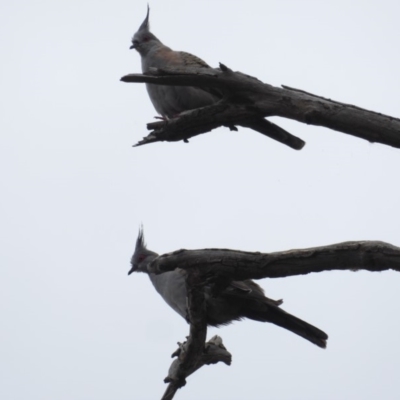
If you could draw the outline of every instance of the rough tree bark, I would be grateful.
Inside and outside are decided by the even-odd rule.
[[[204,283],[201,272],[197,269],[193,269],[187,274],[186,281],[186,285],[188,300],[188,306],[190,325],[190,334],[185,344],[180,346],[179,350],[172,355],[175,356],[178,351],[178,359],[173,362],[169,370],[168,377],[163,381],[169,384],[161,400],[169,400],[173,398],[177,390],[186,384],[186,377],[205,365],[214,364],[220,361],[224,362],[229,366],[231,362],[231,356],[222,345],[222,339],[213,337],[208,343],[205,343],[207,332],[205,298],[203,290]]]
[[[147,128],[152,132],[135,145],[137,146],[162,141],[186,141],[190,138],[222,126],[235,130],[237,126],[247,127],[297,150],[305,145],[304,141],[264,118],[278,116],[295,120],[303,123],[322,126],[367,140],[400,148],[400,119],[392,117],[328,99],[297,89],[284,86],[280,88],[266,84],[253,77],[231,70],[221,63],[219,68],[151,69],[148,75],[132,74],[120,78],[123,82],[149,83],[165,85],[192,86],[217,89],[223,95],[220,101],[210,106],[185,112],[170,120],[148,123]],[[190,323],[190,335],[186,343],[179,344],[179,348],[173,355],[178,357],[172,364],[165,382],[169,384],[162,400],[171,400],[179,388],[185,385],[187,376],[203,366],[221,361],[230,366],[231,354],[222,346],[222,339],[217,337],[205,344],[207,331],[205,302],[203,288],[205,284],[212,285],[216,295],[233,280],[275,278],[333,270],[358,270],[381,271],[389,269],[400,271],[400,248],[381,242],[342,242],[329,246],[264,254],[223,249],[181,250],[157,257],[150,266],[151,271],[158,274],[178,268],[187,270],[188,311]]]
[[[360,241],[358,242],[346,242],[327,246],[271,253],[247,252],[225,249],[181,250],[159,256],[151,264],[149,268],[153,273],[161,273],[179,268],[187,270],[186,282],[187,286],[190,327],[190,335],[186,343],[172,355],[179,355],[179,359],[174,361],[165,380],[169,385],[161,400],[169,400],[173,398],[177,390],[186,384],[185,378],[204,365],[221,361],[230,366],[231,356],[223,347],[217,345],[222,344],[219,337],[213,344],[214,338],[209,342],[205,343],[207,330],[204,294],[202,289],[205,284],[214,284],[215,295],[233,280],[272,278],[284,277],[333,270],[356,270],[382,271],[391,269],[400,272],[400,248],[380,241]]]
[[[308,124],[322,126],[367,140],[400,148],[400,119],[328,99],[297,89],[284,86],[280,88],[266,84],[253,77],[238,72],[234,72],[220,63],[220,69],[207,68],[163,69],[152,69],[149,75],[129,74],[120,79],[124,82],[142,82],[166,85],[209,87],[216,88],[223,93],[223,98],[214,105],[185,112],[178,117],[165,121],[150,123],[146,126],[152,132],[135,145],[138,146],[160,141],[186,141],[190,138],[221,126],[227,126],[234,130],[236,125],[250,128],[299,151],[306,143],[264,118],[271,116],[278,116],[291,119]]]
[[[194,268],[202,272],[203,276],[213,276],[225,279],[236,280],[271,278],[278,278],[332,270],[355,270],[382,271],[390,269],[400,271],[400,248],[384,242],[376,241],[358,241],[356,242],[347,242],[326,246],[312,248],[270,253],[247,252],[225,249],[181,250],[159,256],[151,264],[149,268],[151,272],[158,274],[179,268],[188,270]]]

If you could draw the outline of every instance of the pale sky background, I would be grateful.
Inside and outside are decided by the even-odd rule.
[[[0,68],[1,193],[0,348],[0,398],[6,400],[123,400],[160,398],[166,387],[163,381],[171,362],[170,355],[189,332],[185,321],[162,301],[145,275],[126,276],[139,225],[143,222],[149,249],[163,253],[183,248],[194,249],[212,247],[268,252],[332,244],[350,240],[381,240],[400,246],[400,149],[374,144],[327,129],[276,118],[272,119],[308,143],[299,153],[242,127],[238,133],[222,128],[184,143],[159,143],[137,148],[130,147],[148,133],[145,126],[156,115],[143,85],[120,83],[120,76],[140,71],[140,56],[129,49],[131,37],[146,15],[146,2],[135,0],[104,1],[1,1],[0,6],[1,59]],[[169,47],[194,53],[216,67],[218,62],[277,86],[284,84],[399,118],[400,114],[400,3],[396,1],[250,1],[150,1],[152,31]],[[218,365],[204,368],[188,379],[188,385],[179,392],[176,399],[400,399],[400,273],[329,272],[307,276],[261,281],[269,298],[284,298],[284,309],[326,331],[330,337],[326,351],[274,325],[245,321],[220,329],[210,329],[208,335],[220,334],[233,356],[233,366]]]

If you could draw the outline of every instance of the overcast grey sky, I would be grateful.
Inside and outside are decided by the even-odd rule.
[[[7,400],[63,400],[160,399],[172,352],[189,331],[185,322],[162,301],[145,275],[126,276],[139,225],[143,221],[148,247],[160,253],[185,248],[219,247],[266,252],[323,245],[352,240],[381,240],[400,246],[400,151],[322,128],[276,118],[272,119],[308,143],[299,153],[242,127],[238,133],[222,128],[184,143],[162,143],[136,148],[130,146],[147,134],[145,125],[156,115],[143,85],[120,83],[120,76],[141,70],[139,54],[128,50],[131,37],[146,15],[146,1],[36,1],[3,1],[0,5],[1,62],[0,67],[1,136],[0,159],[2,176],[0,302],[2,326],[0,333],[0,398]],[[151,30],[169,47],[194,53],[216,67],[219,62],[276,86],[284,84],[399,118],[400,114],[400,49],[399,1],[388,1],[171,1],[151,0]],[[233,356],[233,366],[219,365],[205,368],[191,377],[176,399],[398,399],[400,395],[400,275],[392,272],[374,273],[329,272],[300,277],[261,281],[269,298],[283,298],[286,310],[326,331],[330,337],[325,351],[276,326],[248,321],[209,331],[209,336],[220,334]]]

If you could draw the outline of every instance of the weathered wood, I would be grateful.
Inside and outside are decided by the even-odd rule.
[[[185,377],[190,375],[200,368],[206,365],[215,364],[219,362],[222,362],[229,366],[232,360],[232,356],[226,349],[223,344],[222,338],[216,335],[215,335],[205,344],[204,349],[197,363],[191,367],[193,368],[185,370]],[[179,347],[177,351],[174,352],[173,357],[177,356],[178,358],[174,360],[169,369],[168,376],[163,380],[167,383],[175,382],[182,373],[182,365],[181,359],[184,357],[188,347],[188,342],[178,343]],[[167,389],[162,400],[172,399],[178,388],[174,385],[170,384]]]
[[[371,142],[376,142],[400,148],[400,119],[363,109],[349,104],[345,104],[285,86],[281,88],[266,84],[253,77],[238,72],[234,72],[223,65],[221,69],[203,68],[167,69],[152,69],[150,74],[146,75],[138,74],[129,74],[120,79],[125,82],[142,82],[166,85],[174,85],[206,87],[218,88],[224,95],[223,99],[214,105],[185,112],[177,118],[161,122],[155,126],[149,123],[148,127],[155,130],[137,144],[146,144],[158,141],[167,141],[186,140],[194,136],[204,133],[221,126],[242,125],[258,130],[249,125],[249,121],[271,116],[278,116],[313,125],[322,126],[367,140]],[[287,133],[282,137],[275,139],[293,148],[300,149],[301,139]]]
[[[223,279],[236,280],[270,278],[278,278],[332,270],[357,270],[382,271],[391,269],[400,272],[400,248],[387,243],[376,241],[361,241],[357,242],[346,242],[327,246],[270,253],[247,252],[225,249],[181,250],[162,255],[153,261],[150,268],[153,273],[160,273],[178,268],[189,270],[195,268],[205,275]]]
[[[158,274],[178,268],[186,270],[186,284],[190,329],[189,339],[172,355],[179,357],[171,365],[168,375],[164,381],[169,384],[161,400],[172,400],[179,388],[186,384],[186,377],[205,365],[222,361],[230,366],[231,356],[223,346],[210,348],[205,343],[207,331],[204,285],[212,284],[215,295],[233,280],[238,281],[249,279],[274,278],[291,276],[333,270],[354,270],[382,271],[390,269],[400,272],[400,248],[381,241],[360,241],[339,243],[333,245],[271,253],[247,252],[225,249],[181,250],[159,256],[148,265],[149,272]]]
[[[169,378],[168,382],[170,382],[161,400],[169,400],[173,398],[177,390],[186,384],[186,377],[192,372],[200,368],[201,364],[200,360],[205,348],[205,344],[207,333],[205,298],[203,287],[204,283],[202,278],[197,269],[192,269],[186,276],[186,286],[190,325],[190,334],[187,343],[186,350],[182,355],[174,371],[174,375]]]
[[[286,131],[282,128],[271,122],[262,118],[257,118],[249,119],[249,106],[234,105],[221,102],[217,104],[188,112],[182,113],[180,117],[165,121],[159,121],[147,124],[148,130],[153,130],[150,134],[137,143],[134,147],[142,146],[142,145],[160,141],[172,141],[187,140],[187,139],[215,129],[223,125],[230,127],[233,125],[238,125],[250,128],[260,133],[292,148],[296,150],[302,149],[306,145],[304,141]],[[226,122],[221,125],[221,118]]]

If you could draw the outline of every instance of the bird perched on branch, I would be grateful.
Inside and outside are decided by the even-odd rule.
[[[170,48],[164,45],[155,35],[150,32],[149,17],[149,6],[148,6],[146,18],[132,38],[132,44],[130,48],[138,51],[141,57],[142,69],[142,73],[148,73],[150,68],[163,68],[186,67],[209,68],[211,67],[199,58],[189,53],[178,51],[174,51]],[[222,96],[218,91],[210,88],[210,91],[195,87],[185,86],[176,86],[158,85],[146,83],[147,90],[152,103],[158,113],[165,119],[169,119],[178,116],[181,112],[207,106],[217,102]]]
[[[207,324],[211,326],[227,325],[236,320],[247,318],[258,321],[273,323],[298,335],[322,348],[326,347],[327,334],[317,328],[279,308],[283,300],[273,300],[266,297],[261,287],[252,280],[245,280],[241,281],[231,281],[229,285],[221,291],[216,293],[210,284],[204,286],[205,293]],[[177,269],[157,275],[150,272],[148,267],[153,260],[157,258],[158,254],[147,249],[144,239],[143,230],[140,228],[134,253],[131,259],[131,268],[128,275],[134,272],[140,272],[147,273],[157,292],[162,296],[166,303],[187,320],[188,316],[185,275],[185,270]]]
[[[230,90],[207,86],[206,87],[161,85],[146,83],[148,94],[157,112],[161,115],[161,119],[167,120],[180,116],[183,112],[213,105],[218,102],[224,102],[224,106],[232,107],[234,103],[242,103],[251,104],[252,100]],[[165,45],[150,31],[149,20],[149,6],[146,17],[133,37],[130,49],[136,49],[141,56],[143,74],[151,73],[151,68],[160,69],[166,68],[171,69],[183,69],[191,67],[197,69],[212,69],[209,65],[196,56],[189,53],[173,50]],[[237,131],[237,125],[249,128],[286,145],[294,149],[299,150],[304,146],[305,142],[264,118],[263,112],[259,115],[253,111],[250,118],[246,116],[242,119],[237,120],[235,110],[231,115],[227,114],[219,126],[227,126],[231,131]],[[149,134],[150,139],[146,138],[137,145],[161,140],[158,136],[157,140]],[[227,67],[220,64],[221,70],[225,72],[230,71]],[[129,75],[120,79],[129,83]],[[208,118],[213,115],[215,108],[210,111]],[[191,130],[192,126],[189,122],[186,130]],[[187,143],[187,136],[182,139]],[[209,130],[213,128],[206,124]],[[211,118],[214,123],[219,122]],[[200,129],[205,129],[203,125]]]

